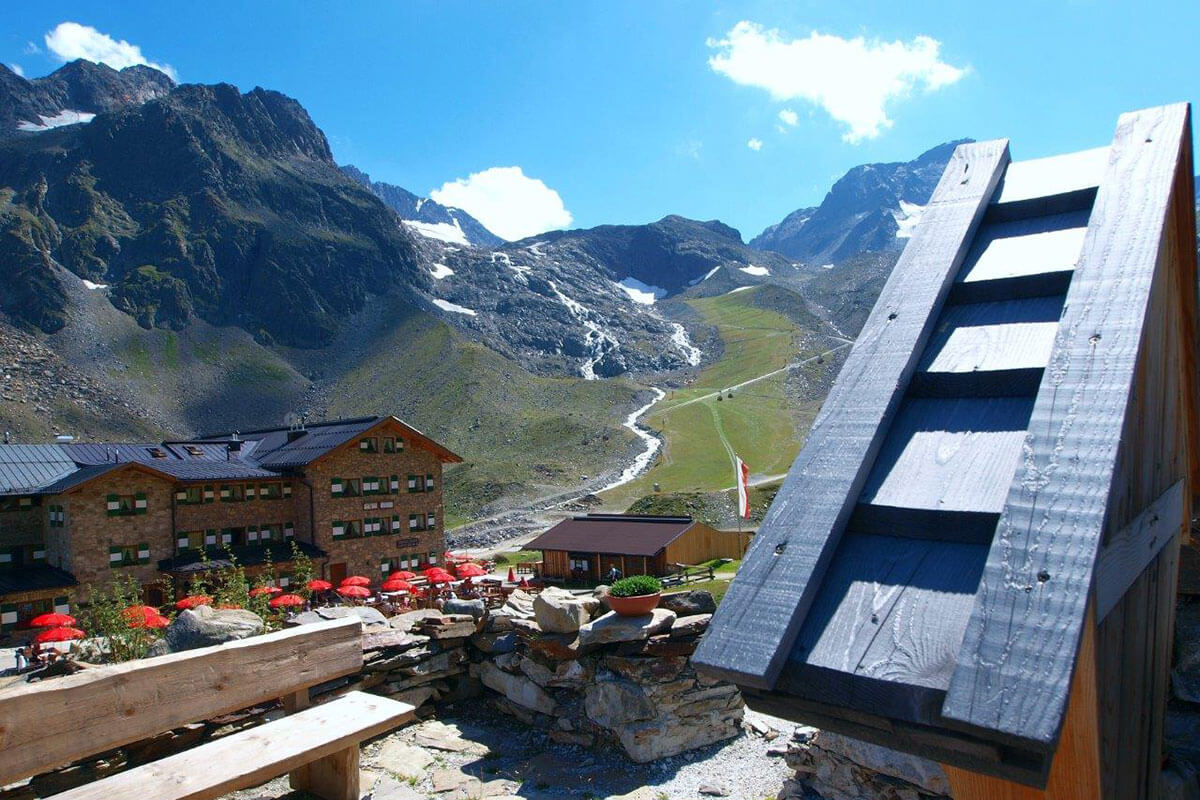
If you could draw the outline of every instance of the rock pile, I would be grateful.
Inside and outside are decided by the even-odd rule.
[[[826,731],[802,726],[796,729],[784,755],[787,765],[797,771],[797,780],[788,782],[779,800],[800,800],[811,796],[805,789],[815,790],[820,796],[842,800],[949,800],[950,788],[944,770],[935,762]]]
[[[588,747],[616,744],[635,762],[643,763],[737,736],[745,706],[736,686],[696,675],[689,658],[710,620],[709,612],[679,617],[671,608],[660,608],[642,617],[621,617],[605,609],[602,595],[581,595],[549,588],[536,597],[515,591],[505,607],[483,619],[470,643],[485,656],[472,663],[469,672],[491,691],[490,702],[499,711],[546,730],[551,740]],[[708,596],[691,599],[702,607],[710,607],[713,599],[706,593],[688,593]]]

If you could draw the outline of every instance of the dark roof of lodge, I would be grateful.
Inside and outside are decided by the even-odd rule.
[[[141,443],[78,443],[31,445],[0,445],[0,494],[54,494],[72,489],[111,470],[133,463],[177,481],[276,479],[282,472],[304,466],[361,435],[385,420],[394,419],[421,445],[430,449],[444,462],[459,462],[462,458],[395,417],[373,416],[311,424],[297,432],[285,427],[249,431],[237,435],[238,450],[231,452],[228,445],[235,441],[235,433],[204,436],[194,440]]]
[[[264,547],[256,545],[239,546],[230,548],[233,560],[224,548],[208,548],[203,553],[198,549],[170,558],[158,561],[160,571],[178,573],[200,572],[234,566],[234,558],[239,566],[253,566],[267,562],[269,552],[271,563],[278,564],[290,562],[294,560],[290,542],[277,542]],[[322,558],[327,554],[323,550],[309,543],[297,540],[293,540],[299,551],[310,558]]]
[[[52,444],[38,445],[22,445],[0,445],[0,494],[16,494],[32,492],[69,474],[76,469],[76,464],[60,446]]]
[[[580,552],[654,556],[697,523],[690,517],[674,517],[641,515],[589,514],[562,521],[526,545],[528,549],[576,551]]]
[[[16,593],[58,588],[65,588],[77,585],[77,581],[73,575],[61,569],[47,565],[27,565],[17,569],[0,570],[0,596]]]

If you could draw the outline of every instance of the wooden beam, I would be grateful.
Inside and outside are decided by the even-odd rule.
[[[1067,298],[1053,354],[1034,405],[1023,460],[1008,494],[943,709],[946,720],[1000,732],[1053,749],[1062,728],[1106,516],[1113,476],[1173,184],[1185,145],[1190,146],[1189,108],[1185,103],[1122,115]]]
[[[971,241],[1009,159],[1007,139],[958,146],[955,151],[911,239],[897,263],[781,489],[771,507],[693,660],[710,674],[760,689],[773,686],[816,594],[825,571],[934,326],[939,311],[963,263]]]
[[[289,781],[292,788],[310,793],[326,800],[360,800],[359,746],[357,742],[347,748],[330,754],[300,767],[290,773]]]
[[[357,755],[360,742],[390,730],[412,719],[413,706],[362,692],[350,692],[340,698],[281,719],[237,733],[54,796],[58,800],[111,800],[115,798],[135,798],[139,800],[212,800],[236,790],[257,786],[275,777],[329,757],[335,776],[349,767],[349,749]],[[342,784],[322,774],[318,780],[325,791],[349,786],[350,775]],[[350,800],[347,794],[330,793],[325,800]],[[352,778],[357,784],[358,772],[355,768]]]
[[[917,508],[906,508],[858,503],[848,523],[846,531],[850,532],[915,539],[929,539],[946,542],[990,545],[1000,516],[996,513],[969,511],[951,511]]]
[[[362,666],[361,623],[356,617],[299,627],[221,645],[120,664],[93,668],[50,681],[21,685],[0,691],[0,786],[177,727],[265,702],[359,670]]]
[[[1185,499],[1185,481],[1180,479],[1127,526],[1101,551],[1097,566],[1096,588],[1098,620],[1103,620],[1144,570],[1170,541],[1183,530]]]
[[[943,764],[954,800],[1095,800],[1101,797],[1098,696],[1096,679],[1095,612],[1089,609],[1071,692],[1068,712],[1060,744],[1050,765],[1049,774],[1044,785],[1032,786]]]

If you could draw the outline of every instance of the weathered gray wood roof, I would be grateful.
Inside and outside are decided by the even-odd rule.
[[[1147,349],[1142,335],[1153,282],[1166,280],[1160,259],[1172,195],[1184,190],[1189,204],[1190,144],[1190,108],[1182,104],[1123,115],[1111,147],[1011,165],[1006,140],[962,145],[956,150],[913,237],[898,262],[694,659],[703,668],[758,692],[784,694],[821,704],[820,713],[903,722],[909,730],[937,730],[962,739],[967,762],[1020,760],[1009,772],[1045,773],[1045,755],[1056,747],[1094,580],[1105,578],[1096,599],[1111,604],[1115,587],[1148,562],[1136,546],[1101,550],[1111,490],[1137,363]]]

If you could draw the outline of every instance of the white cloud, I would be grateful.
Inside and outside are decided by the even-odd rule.
[[[24,54],[37,54],[41,52],[41,50],[37,44],[32,41],[28,41],[24,48]]]
[[[542,180],[526,176],[519,166],[493,167],[447,183],[430,193],[431,198],[441,204],[465,210],[498,236],[510,240],[515,240],[553,229],[566,227],[574,220],[557,192],[546,185]]]
[[[741,20],[721,40],[709,39],[707,45],[718,52],[707,61],[712,69],[739,84],[765,89],[777,101],[806,101],[822,108],[834,119],[848,127],[843,139],[852,143],[875,137],[894,123],[887,116],[887,106],[919,89],[930,92],[957,82],[967,71],[940,60],[940,42],[927,36],[918,36],[908,42],[869,40],[861,36],[851,39],[815,32],[804,38],[790,39],[776,29],[767,29],[756,23]]]
[[[778,119],[788,126],[793,127],[797,125],[799,120],[798,114],[794,110],[785,108],[778,112]]]
[[[178,82],[177,72],[169,65],[149,61],[143,54],[140,47],[123,40],[116,40],[92,27],[73,22],[62,22],[44,36],[46,48],[58,58],[64,62],[82,58],[93,62],[105,64],[117,70],[136,65],[146,65],[165,73]]]
[[[755,138],[750,138],[747,142],[747,146],[754,151],[758,151],[762,149],[763,143],[761,139]]]
[[[22,67],[18,64],[14,62],[8,65],[11,70],[17,75],[21,77],[25,77],[25,73]]]

